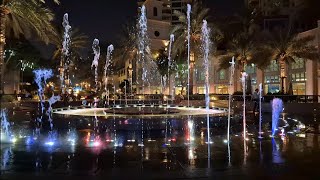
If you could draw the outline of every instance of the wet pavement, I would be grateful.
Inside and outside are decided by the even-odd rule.
[[[232,120],[231,141],[226,143],[226,128],[227,120],[225,116],[215,116],[209,117],[210,127],[210,139],[208,144],[207,129],[207,116],[182,116],[169,118],[159,117],[155,118],[147,117],[142,118],[96,117],[88,117],[64,115],[54,115],[54,127],[58,134],[56,142],[53,146],[44,145],[47,130],[45,120],[40,137],[32,143],[26,143],[27,136],[33,133],[33,112],[18,111],[14,112],[10,111],[10,120],[14,123],[13,128],[15,133],[22,136],[13,144],[1,144],[1,179],[41,179],[45,178],[92,179],[180,179],[233,179],[237,178],[244,179],[319,179],[320,175],[318,171],[320,167],[319,128],[317,117],[313,115],[296,116],[292,115],[283,115],[290,127],[286,127],[286,136],[277,135],[274,139],[269,137],[270,123],[271,114],[263,114],[263,129],[265,133],[263,139],[257,139],[257,119],[252,114],[248,114],[248,140],[244,141],[242,137],[242,116],[236,114]],[[69,141],[70,137],[76,137],[76,143]],[[70,132],[74,132],[75,136],[70,136]],[[302,123],[305,127],[301,128]]]

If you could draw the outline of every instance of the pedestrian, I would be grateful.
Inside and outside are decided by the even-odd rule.
[[[260,96],[258,88],[257,90],[256,88],[252,96],[254,103],[253,113],[255,114],[256,110],[260,109],[259,108],[259,96]]]

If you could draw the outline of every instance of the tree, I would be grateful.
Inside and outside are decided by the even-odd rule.
[[[200,54],[201,35],[201,31],[203,20],[207,20],[209,17],[209,8],[204,7],[201,1],[194,0],[192,4],[191,20],[190,25],[190,56],[197,58]],[[179,22],[172,29],[171,33],[175,35],[176,39],[173,45],[173,49],[172,52],[173,56],[177,60],[187,59],[187,55],[186,40],[188,34],[187,29],[188,27],[187,16],[185,13],[178,11],[174,11],[175,16],[179,17]],[[212,38],[216,40],[222,36],[218,28],[215,26],[212,30]],[[191,95],[193,92],[193,73],[195,67],[191,66],[190,73],[190,82],[189,91]],[[209,26],[213,26],[211,23]],[[183,62],[186,63],[186,60]],[[195,59],[190,59],[193,60]]]
[[[71,43],[69,48],[71,52],[71,56],[80,56],[80,50],[84,49],[88,43],[88,37],[84,34],[79,31],[79,29],[74,29],[76,30],[71,31],[70,38],[71,36]],[[54,35],[50,38],[50,42],[54,45],[56,46],[56,48],[53,54],[53,59],[60,60],[62,53],[63,32],[62,29],[60,29],[55,31],[59,33],[52,34]]]
[[[295,62],[297,58],[301,58],[305,60],[307,59],[312,60],[317,60],[319,57],[318,49],[314,46],[310,44],[314,37],[310,36],[302,37],[298,37],[298,34],[292,33],[291,29],[284,29],[278,28],[273,31],[267,36],[266,36],[269,41],[267,41],[267,45],[270,52],[271,52],[271,56],[269,58],[268,64],[264,63],[264,64],[259,66],[264,66],[269,65],[272,60],[276,60],[279,64],[280,68],[281,88],[281,92],[284,93],[286,92],[287,83],[286,79],[288,75],[287,67],[289,63]]]
[[[67,68],[68,68],[67,73],[68,71],[70,76],[71,72],[75,70],[76,68],[76,63],[79,62],[79,58],[81,57],[81,53],[80,51],[85,48],[88,43],[88,37],[82,33],[77,29],[73,29],[75,30],[71,31],[70,36],[71,41],[69,49],[69,58],[68,56],[69,64]],[[62,57],[62,53],[63,49],[62,42],[64,41],[63,36],[64,33],[62,28],[56,28],[56,33],[51,35],[50,37],[50,41],[56,48],[53,54],[53,59],[55,60],[59,60],[57,61],[61,63],[56,63],[57,67],[58,65],[60,70],[60,75],[62,75],[64,70],[62,66],[63,62]],[[74,68],[70,68],[69,66],[71,66]]]
[[[10,35],[14,35],[17,39],[22,35],[29,37],[35,32],[40,39],[47,43],[49,42],[48,34],[54,33],[51,23],[54,17],[53,13],[47,8],[43,7],[44,0],[2,0],[0,6],[0,71],[0,75],[1,85],[0,90],[2,91],[1,94],[3,93],[3,77],[4,73],[3,68],[4,59],[3,56],[6,37]],[[59,3],[57,0],[55,2]]]

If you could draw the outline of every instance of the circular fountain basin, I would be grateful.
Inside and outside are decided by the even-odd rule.
[[[226,113],[226,109],[208,109],[201,107],[188,107],[178,106],[156,105],[158,106],[150,105],[128,105],[124,106],[116,105],[118,106],[113,106],[106,108],[98,108],[84,107],[62,108],[53,110],[54,113],[59,114],[67,115],[90,116],[116,116],[120,117],[125,116],[153,116],[151,117],[158,116],[181,116],[190,115],[194,116],[201,115],[222,115]]]

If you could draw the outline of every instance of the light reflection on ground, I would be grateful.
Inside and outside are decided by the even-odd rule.
[[[31,139],[33,144],[26,145],[24,139],[28,136],[23,136],[14,144],[1,144],[1,170],[3,177],[28,177],[33,178],[39,174],[57,176],[99,176],[125,179],[138,177],[143,179],[194,178],[212,179],[212,177],[225,178],[243,177],[252,178],[262,177],[269,178],[290,178],[300,175],[317,175],[318,163],[320,159],[319,138],[319,125],[315,122],[309,122],[307,117],[297,117],[283,114],[289,125],[284,136],[280,136],[280,131],[274,139],[267,136],[270,132],[270,114],[263,114],[263,124],[264,138],[260,140],[257,137],[257,121],[252,115],[248,115],[248,141],[243,141],[241,134],[242,121],[241,116],[236,116],[232,121],[232,132],[230,144],[226,140],[226,116],[210,116],[210,138],[212,143],[208,143],[206,135],[207,129],[206,116],[200,115],[195,116],[153,117],[148,116],[140,117],[130,117],[100,116],[96,118],[91,116],[78,116],[55,114],[54,119],[55,127],[59,133],[57,143],[51,146],[44,146],[41,140],[46,138]],[[32,131],[32,126],[22,120],[24,116],[16,113],[17,118],[12,118],[18,128]],[[305,124],[304,130],[298,129],[302,127],[301,122]],[[46,135],[45,129],[41,134]]]
[[[100,108],[78,109],[68,109],[59,111],[55,111],[54,113],[59,114],[69,115],[90,116],[112,116],[121,117],[128,116],[137,117],[150,116],[154,117],[173,116],[181,116],[190,115],[194,116],[199,115],[204,115],[208,114],[213,115],[219,115],[226,114],[225,110],[221,110],[211,109],[207,110],[204,108],[171,107],[168,108],[162,107],[161,108],[157,107],[121,107],[117,108]],[[166,113],[167,109],[169,113],[167,115]],[[119,110],[121,110],[121,113],[119,113]],[[115,113],[112,112],[114,109]]]

